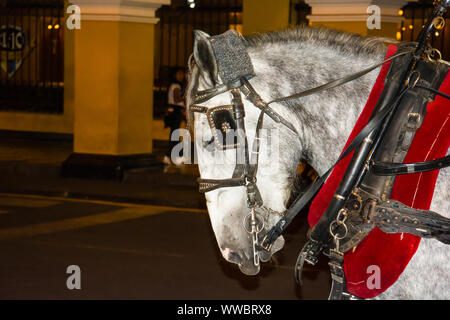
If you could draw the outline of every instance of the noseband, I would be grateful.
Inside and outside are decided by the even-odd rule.
[[[259,241],[259,235],[264,229],[264,220],[261,212],[276,212],[264,206],[263,201],[257,185],[257,175],[261,141],[260,134],[265,114],[277,124],[281,124],[298,136],[298,132],[293,125],[274,110],[269,105],[273,103],[296,99],[334,88],[363,76],[379,67],[385,63],[412,51],[402,52],[364,70],[346,77],[332,81],[324,85],[286,97],[277,99],[267,103],[263,100],[250,83],[249,80],[255,76],[250,59],[240,36],[235,31],[229,31],[224,34],[211,38],[210,43],[217,58],[224,57],[217,60],[218,72],[223,83],[213,88],[197,92],[194,99],[194,104],[190,106],[189,111],[206,115],[213,134],[213,141],[217,149],[225,150],[230,149],[236,149],[236,157],[243,160],[242,164],[237,161],[232,177],[228,179],[219,180],[211,179],[198,179],[200,193],[207,193],[221,188],[240,187],[245,187],[247,195],[247,205],[250,213],[243,218],[244,229],[252,236],[254,265],[259,266],[259,253],[270,252],[272,246],[300,210],[305,205],[312,199],[331,173],[334,166],[354,150],[373,129],[382,122],[390,110],[386,110],[374,117],[345,150],[330,170],[321,177],[317,179],[305,193],[294,201],[293,205],[283,213],[277,213],[282,217],[277,224],[273,227]],[[260,111],[257,123],[254,141],[250,153],[244,120],[245,112],[241,94]],[[200,105],[225,92],[230,92],[232,104],[210,108]],[[234,57],[240,56],[244,57],[230,63],[227,51]],[[230,142],[229,135],[230,131],[236,131],[235,135]]]

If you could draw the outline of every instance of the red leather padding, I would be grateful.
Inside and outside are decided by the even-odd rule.
[[[344,267],[347,280],[347,288],[350,293],[362,298],[373,298],[385,291],[396,281],[404,270],[415,253],[420,242],[420,237],[407,234],[387,234],[376,228],[354,249],[345,254]],[[416,134],[404,162],[408,163],[428,161],[445,156],[450,145],[450,102],[445,98],[438,96],[427,108],[427,114],[421,127]],[[391,198],[414,208],[426,210],[430,208],[436,182],[439,172],[436,171],[398,176],[395,182]],[[349,155],[334,169],[332,174],[313,201],[309,211],[308,220],[311,228],[317,223],[331,200],[353,155]],[[364,109],[357,122],[346,144],[348,145],[367,123],[379,98],[384,87],[384,81],[391,63],[386,63],[381,70]],[[373,273],[371,266],[379,266],[381,287],[375,289],[367,285],[369,278]],[[440,87],[440,91],[450,95],[450,72]],[[385,58],[392,56],[396,50],[396,46],[390,45]]]

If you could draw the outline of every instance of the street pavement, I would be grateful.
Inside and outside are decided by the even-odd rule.
[[[205,209],[205,203],[204,198],[198,191],[197,179],[199,175],[197,165],[190,165],[179,167],[171,166],[167,168],[160,166],[126,170],[122,181],[114,180],[67,178],[61,177],[61,169],[63,162],[71,155],[74,144],[70,141],[41,140],[4,137],[0,134],[0,192],[35,195],[58,196],[68,198],[74,198],[129,202],[136,203]],[[155,140],[153,152],[154,157],[162,162],[164,156],[167,142]]]
[[[304,285],[301,289],[296,285],[293,276],[295,260],[306,239],[307,223],[303,213],[287,231],[285,248],[268,263],[263,264],[261,273],[254,277],[243,276],[236,266],[224,261],[217,247],[205,207],[204,197],[199,193],[197,184],[198,170],[196,166],[136,169],[126,171],[122,181],[64,178],[60,174],[61,164],[72,152],[72,142],[1,137],[0,147],[0,299],[327,299],[330,281],[326,257],[314,268],[307,267],[304,273]],[[66,283],[71,274],[67,274],[67,267],[77,265],[81,271],[81,290],[69,290]],[[165,145],[155,142],[154,155],[161,160],[164,155]]]
[[[306,220],[302,217],[287,231],[285,248],[269,263],[263,264],[261,274],[252,278],[241,274],[237,267],[224,261],[218,250],[206,211],[200,209],[90,200],[57,197],[2,193],[0,197],[0,299],[253,299],[327,299],[330,283],[325,257],[315,269],[307,267],[304,274],[304,285],[301,289],[296,285],[293,276],[293,268],[298,252],[306,240]],[[81,289],[68,290],[66,283],[68,277],[67,268],[72,265],[80,266],[81,274]]]

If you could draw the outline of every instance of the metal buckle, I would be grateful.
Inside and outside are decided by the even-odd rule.
[[[406,81],[406,86],[410,87],[409,88],[409,89],[413,89],[417,84],[419,82],[420,78],[421,75],[419,71],[415,70],[414,71],[410,73]],[[415,79],[413,77],[414,73],[415,74],[417,75]],[[413,78],[414,80],[415,81],[411,81]]]
[[[422,118],[421,114],[417,113],[409,113],[407,122],[405,126],[405,129],[409,131],[417,131],[420,127],[421,122]]]

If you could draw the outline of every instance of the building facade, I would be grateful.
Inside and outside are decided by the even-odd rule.
[[[151,165],[155,161],[152,157],[152,140],[168,138],[161,119],[165,110],[165,99],[171,68],[185,66],[193,45],[192,30],[200,29],[215,35],[232,28],[245,35],[282,29],[300,24],[323,26],[368,36],[380,36],[407,41],[416,37],[431,6],[430,1],[380,0],[349,0],[343,1],[323,0],[126,0],[0,0],[0,130],[56,134],[73,137],[74,152],[67,162],[68,167],[81,171],[93,163],[107,164],[115,169],[125,163],[129,165]],[[448,60],[450,32],[441,31],[433,39],[433,45],[441,50]],[[367,9],[375,5],[380,8],[380,28],[369,29],[367,21],[374,12]],[[69,24],[80,13],[80,27],[69,28]]]

